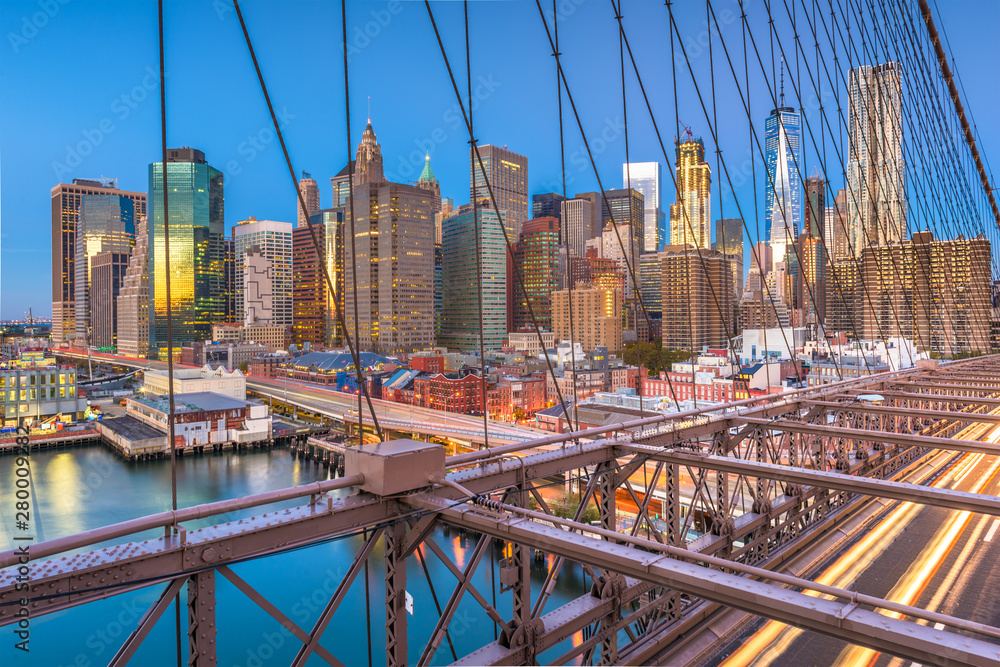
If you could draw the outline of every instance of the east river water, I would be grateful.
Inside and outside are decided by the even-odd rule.
[[[164,460],[128,463],[100,445],[82,448],[34,453],[30,458],[32,486],[32,532],[35,543],[167,510],[171,502],[170,463]],[[107,664],[165,586],[161,584],[30,620],[29,653],[16,649],[15,626],[0,627],[0,665],[65,666],[84,667]],[[361,547],[363,537],[355,536],[234,565],[232,569],[308,633]],[[230,452],[181,458],[177,462],[178,506],[182,507],[265,492],[329,478],[330,471],[312,462],[295,460],[285,448],[268,451]],[[227,667],[290,664],[301,643],[220,575],[216,575],[219,666]],[[348,667],[369,664],[366,618],[370,616],[373,665],[384,665],[384,579],[383,546],[377,545],[369,561],[370,608],[366,608],[363,573],[354,582],[320,642]],[[408,558],[407,587],[416,604],[409,621],[409,662],[414,665],[439,616],[418,559]],[[449,629],[458,658],[494,640],[493,625],[480,605],[467,592]],[[132,665],[176,665],[175,619],[173,605],[163,615],[131,661]],[[15,523],[15,456],[0,455],[0,549],[14,549]],[[564,566],[545,611],[550,611],[589,590],[580,566]],[[504,618],[511,617],[511,593],[500,593],[498,569],[485,557],[474,575],[476,587],[492,603],[491,579],[496,578],[496,607]],[[478,538],[439,528],[433,536],[459,567],[464,569]],[[426,561],[442,608],[453,590],[457,579],[428,549]],[[294,501],[226,515],[228,521],[298,504]],[[543,665],[583,639],[578,635],[538,658]],[[545,575],[545,562],[532,562],[532,595],[536,595]],[[448,641],[443,641],[433,664],[446,664],[454,661]],[[181,605],[182,645],[186,651],[186,606]],[[162,529],[126,539],[141,540],[162,535]],[[219,521],[208,519],[185,525],[189,530]],[[326,664],[314,654],[309,665]],[[502,556],[496,548],[493,563]]]

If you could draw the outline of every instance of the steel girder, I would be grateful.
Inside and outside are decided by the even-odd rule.
[[[215,565],[228,565],[250,557],[266,555],[366,528],[370,529],[402,516],[387,501],[365,494],[305,505],[158,538],[121,544],[56,560],[31,561],[30,608],[33,617],[148,586]],[[615,459],[621,453],[605,443],[585,443],[512,461],[500,461],[453,473],[449,477],[478,493],[487,493],[517,485],[519,478],[535,479],[563,473],[567,469],[586,468]],[[0,570],[0,626],[13,623],[16,603],[24,594],[15,589],[17,569]],[[17,551],[0,555],[12,564],[17,563]],[[453,490],[445,488],[438,491],[446,498],[460,497]],[[46,543],[39,543],[37,551],[46,553]]]
[[[943,507],[948,509],[1000,516],[1000,498],[995,496],[865,477],[842,473],[808,469],[708,454],[700,454],[675,450],[659,451],[651,447],[640,445],[633,445],[628,448],[659,461],[770,479],[800,485],[808,485],[872,496]]]
[[[826,425],[810,424],[785,420],[773,421],[750,418],[744,418],[762,428],[775,431],[806,433],[819,436],[827,436],[860,442],[878,442],[970,453],[1000,454],[1000,445],[949,438],[909,434],[903,434],[884,431],[870,431]]]
[[[825,407],[832,411],[857,412],[873,414],[908,417],[923,419],[948,420],[967,422],[976,422],[996,424],[1000,424],[1000,414],[982,414],[924,409],[918,409],[900,406],[886,406],[868,405],[857,403],[844,403],[829,401],[806,401],[810,404]]]
[[[452,506],[433,495],[417,494],[406,499],[416,508],[439,511],[449,523],[499,538],[508,539],[648,582],[664,586],[804,629],[818,632],[910,660],[947,666],[1000,666],[1000,646],[984,641],[887,616],[861,608],[856,600],[847,604],[809,595],[676,559],[672,557],[598,539],[519,517],[488,515],[468,506]]]

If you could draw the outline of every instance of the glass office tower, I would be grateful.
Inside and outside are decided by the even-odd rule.
[[[206,163],[203,151],[185,147],[180,149],[169,149],[166,167],[168,198],[170,249],[171,303],[173,327],[173,347],[176,351],[186,343],[210,338],[212,323],[224,321],[224,216],[223,173]],[[166,271],[163,198],[163,163],[156,162],[149,165],[150,343],[161,359],[167,352],[167,322]]]

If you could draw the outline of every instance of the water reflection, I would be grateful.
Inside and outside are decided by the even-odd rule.
[[[36,506],[36,526],[41,524],[46,540],[170,509],[170,461],[124,462],[100,446],[79,449],[38,453],[31,456]],[[32,620],[31,654],[15,650],[10,642],[0,643],[0,665],[53,665],[98,664],[108,661],[162,589],[160,585]],[[340,583],[365,539],[360,534],[335,541],[238,564],[232,569],[308,632]],[[178,504],[183,507],[327,479],[330,471],[314,463],[295,459],[281,449],[188,457],[177,460]],[[300,644],[292,635],[221,576],[217,576],[217,617],[220,665],[255,667],[291,662]],[[367,616],[371,624],[371,645],[375,664],[384,663],[384,546],[380,542],[370,557],[367,607],[363,573],[351,584],[322,642],[346,665],[367,664],[368,647]],[[415,557],[407,560],[407,589],[415,600],[414,615],[409,618],[410,661],[415,664],[439,617],[423,570]],[[459,658],[495,639],[492,623],[473,595],[465,593],[448,631]],[[492,588],[503,547],[494,542],[470,577],[474,586],[504,619],[512,616],[512,595]],[[174,637],[172,613],[163,616],[132,661],[135,665],[173,665]],[[460,571],[467,567],[480,536],[441,526],[430,535]],[[567,563],[563,566],[545,610],[549,612],[590,590],[581,566]],[[458,581],[452,572],[430,549],[421,551],[441,607],[445,605]],[[0,507],[12,507],[14,488],[14,457],[0,457]],[[530,562],[532,598],[536,598],[553,558]],[[3,544],[10,545],[14,518],[4,511],[2,521]],[[433,664],[450,663],[454,658],[446,640],[436,653]],[[558,656],[583,639],[579,632],[551,651]],[[227,521],[263,512],[261,508],[236,512],[221,518]],[[189,529],[220,522],[220,516],[186,524]],[[267,509],[297,504],[293,500]],[[158,537],[159,530],[138,538]]]

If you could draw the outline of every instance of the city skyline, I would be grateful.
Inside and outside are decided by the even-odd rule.
[[[159,159],[155,36],[149,32],[156,15],[122,3],[114,16],[92,15],[67,5],[35,38],[4,58],[18,58],[3,76],[44,105],[52,94],[31,81],[31,73],[48,67],[66,45],[51,50],[53,39],[72,44],[81,39],[93,49],[105,49],[82,36],[98,17],[122,26],[134,23],[144,29],[120,37],[117,45],[142,46],[133,66],[119,74],[81,77],[87,87],[71,121],[42,112],[32,119],[20,112],[11,116],[25,129],[13,136],[8,115],[0,144],[3,156],[24,156],[28,169],[0,173],[4,192],[29,192],[97,174],[118,178],[121,190],[143,191],[145,166]],[[169,109],[169,144],[199,146],[226,178],[226,237],[235,221],[251,217],[295,222],[291,188],[246,56],[235,48],[241,45],[239,31],[228,31],[220,43],[234,52],[224,57],[231,73],[204,101],[219,110],[236,101],[244,113],[226,128],[202,112],[194,114],[178,101],[198,91],[200,73],[191,71],[189,56],[167,43]],[[388,149],[383,161],[387,179],[415,181],[429,153],[443,194],[461,205],[468,187],[468,147],[464,128],[445,82],[428,97],[426,89],[413,99],[435,101],[403,115],[386,105],[386,93],[364,76],[413,44],[414,36],[400,40],[406,12],[418,18],[413,6],[403,4],[395,15],[378,2],[348,11],[348,22],[362,28],[377,15],[385,24],[363,49],[351,44],[352,143],[357,145],[370,94],[372,119]],[[531,165],[528,195],[559,190],[558,143],[552,139],[556,101],[537,95],[537,123],[510,123],[510,106],[525,89],[548,90],[547,72],[527,72],[517,66],[542,59],[545,44],[532,44],[508,63],[490,59],[490,66],[477,71],[476,61],[486,62],[488,48],[472,60],[477,136],[481,144],[505,145],[529,158]],[[267,76],[296,169],[309,171],[319,184],[320,208],[331,206],[329,190],[321,184],[341,170],[348,157],[342,123],[342,88],[324,92],[332,102],[321,113],[289,90],[281,55],[273,55]],[[49,315],[44,280],[13,291],[18,274],[30,270],[50,244],[29,230],[47,221],[42,199],[4,197],[3,208],[8,220],[36,220],[35,224],[10,224],[3,229],[3,300],[0,317],[20,318],[30,305],[39,315]],[[606,190],[614,187],[625,156],[617,105],[596,99],[576,83],[576,95],[587,107],[584,123]],[[587,51],[582,45],[588,30],[612,32],[613,22],[595,7],[580,5],[560,21],[563,51],[578,58],[568,76],[586,71],[612,76],[611,44]],[[567,126],[567,194],[597,188],[575,126]],[[643,136],[649,121],[633,110],[628,119],[638,127],[630,133],[631,162],[656,161],[668,172],[672,168]],[[200,27],[201,9],[175,19],[180,29],[208,35],[208,27],[236,27],[235,14],[206,9],[214,23]],[[638,45],[645,30],[665,33],[665,16],[638,5],[629,8]],[[707,139],[710,134],[693,101],[689,78],[678,75],[679,95],[691,102],[681,109],[682,117]],[[724,148],[745,144],[746,121],[734,116],[718,129]],[[752,111],[756,133],[772,105],[760,76]],[[670,93],[670,78],[643,71],[654,106]],[[457,34],[461,17],[443,4],[435,11],[440,24]],[[516,11],[499,19],[502,24],[538,20],[531,7],[514,5]],[[756,194],[747,180],[735,190],[744,212],[752,211]],[[495,12],[472,5],[470,21],[493,20]],[[956,56],[969,77],[975,59],[961,57],[962,40],[955,39]],[[279,12],[274,19],[276,33],[290,29],[291,17]],[[972,108],[993,107],[986,92],[977,91]],[[735,208],[727,185],[721,195],[727,218]],[[261,18],[252,2],[245,11],[251,28]],[[678,21],[695,26],[697,18],[678,7]],[[955,34],[959,12],[940,19]],[[719,211],[719,186],[713,182],[712,211]],[[263,52],[272,38],[261,29],[258,48]],[[699,80],[708,59],[699,56],[694,63]],[[672,126],[670,114],[658,115],[660,126]],[[24,148],[30,135],[42,144],[31,150]],[[983,128],[987,154],[993,128]],[[307,140],[312,135],[324,137],[315,147]],[[805,164],[810,171],[816,162],[807,155]]]

